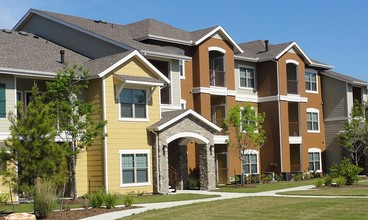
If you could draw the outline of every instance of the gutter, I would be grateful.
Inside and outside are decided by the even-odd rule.
[[[192,58],[187,56],[179,55],[169,54],[157,52],[148,51],[144,50],[140,50],[141,53],[145,56],[159,57],[163,58],[174,59],[191,60],[192,60]]]
[[[279,126],[279,130],[280,148],[280,172],[283,172],[283,159],[282,152],[283,154],[282,147],[282,137],[281,120],[280,97],[280,82],[279,69],[279,65],[278,60],[273,59],[270,61],[276,62],[277,70],[277,85],[278,93],[277,97],[278,107],[278,114]]]

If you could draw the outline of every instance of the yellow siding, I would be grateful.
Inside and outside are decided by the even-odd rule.
[[[85,150],[82,150],[78,157],[77,161],[76,172],[76,184],[77,196],[81,196],[87,193],[88,193],[88,183],[87,164],[87,154]]]
[[[118,121],[119,113],[119,105],[117,102],[114,89],[114,84],[120,83],[111,75],[106,78],[105,87],[106,91],[106,112],[108,124],[107,125],[107,131],[108,135],[107,140],[107,144],[108,148],[107,152],[108,156],[108,187],[109,191],[122,193],[134,191],[136,192],[140,191],[151,192],[153,191],[152,182],[153,184],[152,171],[152,148],[149,144],[147,129],[147,127],[160,119],[159,87],[155,89],[148,104],[148,115],[149,121],[139,122]],[[121,179],[119,150],[137,150],[135,149],[145,150],[149,150],[149,170],[150,184],[149,186],[131,187],[121,187],[120,185]],[[151,73],[135,59],[133,59],[116,72],[118,73],[137,76],[153,77],[153,74]]]

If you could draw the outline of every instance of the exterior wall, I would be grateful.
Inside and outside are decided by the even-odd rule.
[[[322,76],[322,83],[323,103],[324,113],[325,119],[337,119],[346,118],[347,120],[348,115],[347,94],[347,90],[346,83],[326,76]]]
[[[54,42],[67,48],[73,48],[73,50],[86,56],[94,59],[114,54],[125,51],[127,51],[121,48],[110,43],[105,42],[96,38],[70,28],[50,20],[34,14],[32,18],[26,24],[21,27],[20,26],[20,30],[36,34],[44,38]]]
[[[257,63],[256,69],[257,71],[257,84],[258,96],[261,97],[274,96],[278,94],[278,88],[277,67],[277,63],[272,61],[268,61],[268,62]]]
[[[180,84],[181,82],[179,70],[179,61],[177,60],[170,60],[170,79],[171,83],[170,85],[171,91],[170,96],[171,94],[171,104],[167,105],[162,105],[161,108],[162,112],[170,111],[175,110],[181,109],[181,101],[180,103],[181,95],[181,86]]]
[[[326,121],[325,123],[326,137],[326,151],[324,156],[326,159],[324,164],[323,164],[326,171],[335,163],[339,162],[342,158],[343,152],[342,153],[342,148],[340,143],[337,139],[336,137],[338,133],[344,129],[343,124],[347,122],[347,120],[336,120],[332,121]]]
[[[147,112],[149,120],[140,122],[134,121],[121,121],[118,119],[119,113],[119,103],[117,103],[114,88],[113,86],[121,83],[111,75],[105,79],[105,93],[107,125],[107,149],[108,189],[109,191],[123,193],[133,191],[137,192],[140,191],[151,192],[153,191],[152,158],[152,148],[146,128],[160,119],[159,88],[155,89],[148,104],[148,110]],[[149,168],[149,180],[150,184],[145,186],[129,187],[120,187],[121,180],[120,159],[119,150],[146,150],[150,151],[148,160]],[[126,62],[128,63],[115,72],[137,76],[154,77],[140,62],[135,59]]]
[[[14,81],[14,77],[10,75],[0,74],[1,84],[5,84],[6,90],[5,89],[6,103],[6,110],[7,114],[10,112],[15,110],[16,102],[15,104],[16,95],[15,97]],[[8,136],[10,132],[9,131],[10,123],[7,117],[7,116],[4,118],[0,118],[0,142]]]

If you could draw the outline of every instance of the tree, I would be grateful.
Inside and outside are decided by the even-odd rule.
[[[52,110],[51,105],[44,102],[44,97],[40,94],[36,85],[32,88],[32,97],[30,103],[24,108],[23,103],[18,103],[17,108],[17,115],[11,111],[7,117],[11,123],[10,130],[10,138],[5,141],[5,148],[0,153],[1,160],[6,161],[18,169],[17,174],[14,170],[8,170],[7,177],[12,177],[11,181],[17,185],[19,189],[25,191],[34,185],[37,178],[46,179],[58,183],[63,177],[64,173],[60,169],[65,162],[64,155],[64,149],[55,142],[56,132],[55,128],[56,118],[51,114]]]
[[[104,120],[98,120],[94,118],[95,114],[98,114],[98,109],[94,108],[92,104],[85,101],[82,97],[88,87],[89,72],[79,66],[66,66],[64,71],[58,73],[55,80],[47,83],[47,91],[48,97],[55,110],[54,113],[57,117],[58,135],[65,140],[65,144],[67,144],[67,159],[69,175],[69,181],[71,192],[71,197],[75,199],[77,194],[76,187],[76,168],[78,156],[82,149],[84,149],[91,145],[97,137],[104,136],[103,129],[106,123]]]
[[[366,113],[367,104],[362,104],[355,102],[352,109],[349,120],[344,124],[344,130],[337,135],[337,139],[339,140],[346,152],[350,159],[357,165],[368,152],[368,125],[367,121],[368,119]]]
[[[256,108],[247,102],[243,106],[237,105],[234,106],[228,110],[228,115],[225,121],[223,128],[226,130],[230,137],[230,140],[228,140],[228,146],[232,149],[241,161],[241,183],[244,184],[244,172],[243,168],[244,162],[244,151],[250,149],[258,149],[262,146],[266,139],[265,132],[262,127],[262,123],[264,122],[265,114],[263,113],[258,113]]]

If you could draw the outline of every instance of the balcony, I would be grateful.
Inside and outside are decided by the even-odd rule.
[[[287,80],[287,93],[290,94],[298,94],[298,81],[296,80]]]
[[[225,80],[225,71],[215,70],[210,70],[210,86],[221,87],[226,87]]]
[[[296,136],[300,136],[299,131],[299,122],[289,122],[289,136],[296,137]]]

